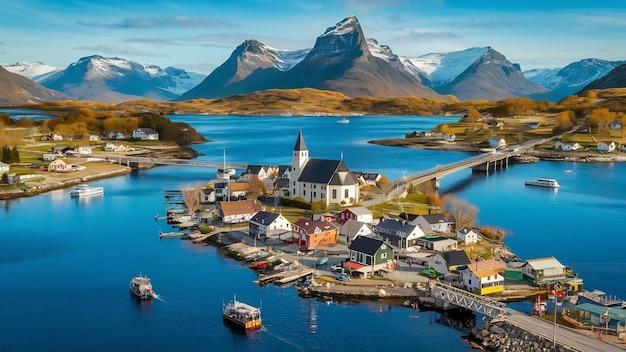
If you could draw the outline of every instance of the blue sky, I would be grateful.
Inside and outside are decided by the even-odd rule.
[[[108,57],[119,57],[145,64],[152,63],[162,67],[173,66],[200,73],[208,74],[227,59],[235,48],[246,39],[256,39],[278,49],[299,49],[312,47],[318,35],[344,18],[353,15],[358,18],[365,35],[389,46],[397,55],[413,57],[433,52],[457,51],[473,47],[491,46],[524,69],[562,67],[572,62],[591,57],[612,60],[626,60],[626,1],[536,0],[310,0],[175,0],[20,0],[3,2],[0,12],[0,62],[39,61],[55,66],[65,67],[82,57],[96,54]]]

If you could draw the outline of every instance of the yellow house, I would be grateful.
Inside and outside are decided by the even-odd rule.
[[[476,270],[469,267],[461,272],[465,288],[473,293],[481,295],[486,295],[501,292],[504,290],[504,278],[497,271],[491,270]]]

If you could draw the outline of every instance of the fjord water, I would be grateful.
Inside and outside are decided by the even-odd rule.
[[[217,249],[176,239],[159,240],[158,230],[171,230],[163,221],[154,221],[154,215],[165,213],[163,191],[206,182],[215,176],[215,169],[166,166],[91,183],[104,186],[106,194],[86,199],[70,199],[68,188],[29,198],[0,202],[0,351],[98,351],[144,349],[160,351],[178,350],[307,351],[417,349],[432,351],[470,351],[460,332],[436,322],[440,314],[417,311],[380,302],[327,304],[297,297],[294,288],[258,287],[253,282],[257,276],[239,262],[223,257]],[[626,299],[626,284],[620,278],[626,270],[622,252],[624,237],[619,223],[626,207],[625,166],[619,163],[577,163],[543,162],[515,166],[488,176],[467,171],[444,177],[441,192],[451,191],[480,208],[479,221],[512,231],[505,243],[523,259],[553,255],[580,274],[589,289],[597,288]],[[350,124],[339,124],[336,117],[286,117],[172,116],[172,120],[188,122],[212,142],[193,147],[204,154],[198,159],[221,162],[225,149],[227,162],[257,164],[289,164],[298,130],[302,130],[311,157],[333,159],[342,158],[352,170],[382,172],[391,179],[466,157],[472,153],[419,150],[367,144],[367,140],[401,137],[408,132],[427,129],[455,118],[419,117],[350,117]],[[221,304],[235,294],[246,303],[263,306],[264,329],[248,334],[237,333],[221,322]],[[128,282],[139,273],[151,276],[159,299],[140,303],[128,294]],[[525,187],[524,180],[537,177],[557,178],[562,187],[558,191]]]

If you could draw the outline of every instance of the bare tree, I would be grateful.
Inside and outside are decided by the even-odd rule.
[[[182,189],[182,195],[183,201],[188,211],[189,215],[193,214],[199,207],[200,203],[200,197],[202,186],[199,182],[193,187],[187,187]]]
[[[451,195],[444,195],[442,199],[445,205],[447,210],[455,217],[456,221],[456,228],[461,229],[464,227],[470,227],[474,226],[478,219],[477,215],[479,211],[475,205],[469,203],[463,199],[457,198]]]

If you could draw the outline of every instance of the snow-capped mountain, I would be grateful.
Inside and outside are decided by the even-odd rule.
[[[290,52],[272,48],[256,40],[247,40],[235,49],[227,61],[215,70],[197,87],[182,95],[180,99],[216,98],[268,89],[311,88],[331,90],[340,92],[350,96],[370,96],[391,97],[412,95],[427,97],[440,97],[437,93],[421,84],[417,79],[402,69],[395,67],[387,60],[382,60],[370,52],[359,23],[355,16],[351,16],[328,28],[317,39],[314,48]]]
[[[618,66],[612,70],[604,76],[592,82],[576,93],[580,95],[584,94],[587,90],[610,89],[611,88],[622,88],[626,87],[626,64],[621,64],[623,65]]]
[[[0,67],[0,105],[10,106],[13,105],[39,104],[47,101],[68,100],[71,98],[61,92],[52,90],[44,87],[28,78],[18,74],[10,72],[3,67]]]
[[[405,58],[403,61],[411,63],[415,67],[426,74],[429,78],[431,87],[437,87],[451,82],[484,55],[489,51],[490,47],[473,47],[465,50],[445,53],[431,53],[413,58]]]
[[[96,55],[82,58],[71,64],[65,69],[51,74],[40,82],[43,86],[63,92],[77,99],[105,102],[119,102],[138,99],[169,100],[176,98],[180,93],[188,90],[199,83],[204,76],[193,73],[188,73],[184,70],[170,67],[163,69],[155,65],[144,65],[117,57],[109,58]]]
[[[0,64],[0,66],[4,67],[7,71],[18,74],[22,76],[26,77],[38,82],[52,74],[63,69],[58,67],[53,66],[37,61],[23,61],[12,64]]]
[[[615,68],[626,63],[626,61],[610,61],[593,58],[588,58],[569,64],[563,68],[547,69],[539,69],[524,71],[525,77],[549,89],[549,93],[533,97],[539,99],[546,99],[552,101],[557,101],[562,99],[577,92],[592,82],[597,80],[605,76]]]

